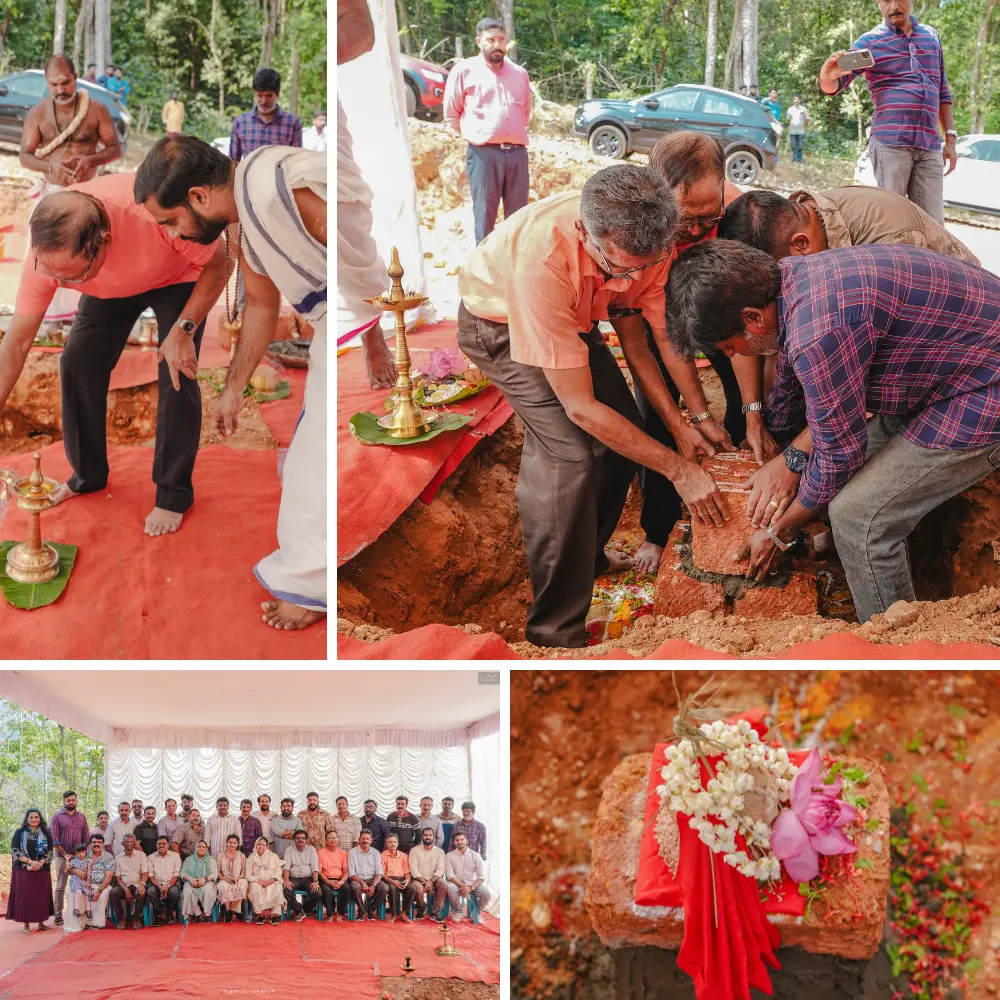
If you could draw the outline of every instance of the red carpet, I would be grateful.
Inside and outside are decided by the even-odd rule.
[[[234,991],[262,991],[273,1000],[299,1000],[308,995],[330,1000],[376,1000],[380,976],[395,976],[409,952],[417,978],[453,978],[470,982],[499,983],[500,944],[499,923],[491,920],[479,927],[464,922],[455,928],[459,957],[442,959],[433,953],[442,936],[436,925],[345,924],[319,925],[308,919],[300,924],[287,922],[278,927],[204,925],[123,932],[111,929],[68,935],[60,931],[23,936],[18,925],[0,922],[0,996],[7,1000],[36,1000],[40,995],[61,1000],[145,1000],[146,996],[197,999],[238,996]]]
[[[253,577],[253,565],[275,547],[280,487],[277,476],[277,451],[238,451],[220,443],[201,450],[194,469],[195,502],[178,533],[151,539],[143,533],[143,522],[154,501],[155,489],[151,479],[152,447],[109,447],[110,480],[105,491],[76,498],[42,516],[43,538],[79,546],[75,568],[64,594],[52,605],[29,612],[13,609],[0,599],[0,624],[5,658],[78,659],[325,659],[327,632],[325,624],[294,632],[279,632],[261,623],[259,603],[269,597]],[[282,447],[288,445],[301,405],[304,372],[291,373],[292,396],[263,406],[262,413]],[[43,449],[43,469],[52,478],[65,478],[70,472],[61,441]],[[24,539],[28,517],[12,503],[0,525],[0,539]],[[31,465],[30,455],[3,461],[27,473]]]
[[[387,660],[391,659],[434,660],[446,659],[501,660],[523,659],[498,635],[494,633],[469,635],[457,627],[432,624],[370,644],[339,633],[337,639],[337,660]],[[944,644],[922,641],[902,646],[874,644],[853,634],[844,633],[826,637],[818,641],[800,644],[766,659],[789,660],[815,659],[828,660],[864,660],[919,659],[936,660],[1000,658],[1000,649],[990,645],[970,643]],[[681,640],[669,640],[644,659],[666,660],[738,659],[737,657],[709,650]],[[614,660],[637,659],[629,651],[620,648],[593,659]]]
[[[499,390],[492,386],[478,395],[449,408],[453,412],[476,415],[461,431],[444,433],[425,443],[398,447],[360,445],[350,434],[349,420],[355,413],[367,410],[381,415],[389,390],[371,391],[367,382],[362,350],[351,350],[337,358],[337,432],[338,526],[337,541],[338,565],[348,561],[386,531],[418,496],[429,502],[438,487],[482,437],[495,432],[513,412]],[[429,358],[428,349],[457,349],[456,323],[451,320],[420,328],[407,336],[415,367]]]

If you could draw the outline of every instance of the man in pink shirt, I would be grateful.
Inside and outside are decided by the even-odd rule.
[[[193,500],[192,474],[201,431],[201,396],[197,380],[198,354],[206,316],[226,285],[226,249],[218,239],[209,245],[170,236],[134,198],[132,172],[106,175],[43,198],[29,222],[30,243],[21,272],[13,320],[0,346],[0,412],[12,391],[56,288],[69,286],[83,293],[60,363],[64,446],[74,474],[53,496],[56,504],[81,493],[103,490],[108,482],[106,411],[110,377],[137,319],[146,308],[154,309],[160,333],[158,406],[153,472],[156,489],[155,507],[145,520],[145,533],[155,536],[176,531]]]
[[[466,164],[473,205],[477,246],[494,228],[498,209],[502,198],[505,219],[528,203],[529,185],[527,146],[527,128],[531,111],[531,93],[527,70],[506,58],[506,37],[503,22],[495,18],[484,18],[476,25],[476,39],[481,55],[460,61],[448,76],[444,102],[444,119],[469,142]]]

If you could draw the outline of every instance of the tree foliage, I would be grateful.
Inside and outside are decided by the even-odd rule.
[[[47,822],[62,805],[62,792],[73,789],[78,793],[79,806],[92,826],[96,826],[96,813],[104,807],[104,745],[37,714],[28,712],[8,701],[0,700],[0,843],[6,845],[29,807],[40,808]]]
[[[252,107],[251,77],[260,64],[269,0],[110,0],[113,61],[121,65],[132,89],[128,104],[140,127],[147,122],[154,133],[161,129],[160,110],[174,88],[186,104],[185,130],[208,140],[229,133],[233,117]],[[293,42],[298,41],[299,61],[297,112],[308,126],[313,110],[326,107],[327,29],[326,4],[320,0],[279,0],[271,65],[282,73],[282,106],[288,108],[292,91],[291,77]],[[0,31],[7,9],[11,23],[2,49],[0,71],[41,67],[52,50],[57,0],[5,0],[0,11]],[[67,52],[72,54],[75,23],[83,0],[67,0]]]
[[[675,83],[704,83],[710,0],[514,0],[518,61],[527,68],[543,97],[569,105],[584,99],[586,63],[596,66],[594,96],[631,98]],[[870,123],[871,103],[864,80],[858,80],[848,94],[830,98],[820,93],[816,81],[821,64],[831,52],[843,47],[877,24],[881,16],[873,0],[811,0],[806,5],[787,0],[759,0],[758,83],[762,93],[775,86],[785,109],[797,92],[811,110],[815,146],[834,152],[853,153],[858,143],[860,115],[863,128]],[[995,72],[1000,6],[987,0],[915,0],[913,16],[940,31],[959,133],[972,130],[969,99],[980,27],[988,13],[985,50],[981,55],[978,105],[984,115],[985,131],[1000,131],[1000,108],[995,107],[1000,74]],[[465,55],[475,54],[474,25],[480,17],[498,13],[473,0],[406,0],[407,23],[401,21],[400,30],[408,33],[413,53],[443,64],[455,55],[455,36],[463,35]],[[719,0],[715,74],[716,85],[723,81],[725,58],[734,22],[734,0]]]

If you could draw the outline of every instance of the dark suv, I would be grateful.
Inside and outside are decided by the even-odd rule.
[[[773,169],[778,160],[777,148],[782,129],[769,110],[751,99],[719,89],[697,85],[678,85],[630,101],[597,99],[586,102],[576,109],[573,134],[588,139],[591,150],[598,155],[624,160],[633,152],[649,152],[658,140],[671,131],[680,130],[704,131],[722,141],[726,155],[726,175],[735,184],[752,184],[760,167]]]
[[[28,111],[48,94],[44,73],[40,70],[28,70],[0,78],[0,141],[20,145],[25,118]],[[99,85],[78,78],[77,87],[86,89],[92,101],[96,99],[107,106],[124,149],[128,136],[132,118],[115,95]]]

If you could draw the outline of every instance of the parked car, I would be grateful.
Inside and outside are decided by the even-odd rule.
[[[768,109],[751,99],[716,88],[684,83],[630,101],[602,99],[588,101],[577,108],[572,134],[587,139],[594,154],[623,160],[634,152],[649,152],[658,140],[672,130],[701,130],[720,139],[725,149],[727,178],[735,184],[753,184],[760,168],[773,169],[778,161],[778,142],[783,130]]]
[[[448,71],[441,66],[401,53],[401,61],[404,83],[404,88],[408,116],[417,117],[440,121],[443,116],[443,103]]]
[[[48,94],[43,70],[27,70],[0,78],[0,141],[20,145],[24,122],[28,111]],[[121,103],[117,96],[99,85],[78,79],[76,87],[86,89],[92,100],[97,99],[108,108],[124,149],[127,141],[132,120],[128,111]]]
[[[211,145],[228,157],[230,149],[231,138],[230,135],[213,139]]]
[[[1000,134],[973,134],[959,137],[956,141],[957,162],[955,170],[945,176],[943,186],[943,200],[946,205],[992,214],[1000,215]],[[856,184],[877,186],[874,171],[866,148],[856,162],[854,179]]]

